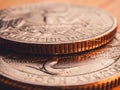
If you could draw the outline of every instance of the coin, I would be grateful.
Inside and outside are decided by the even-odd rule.
[[[34,56],[16,55],[18,54],[11,53],[4,51],[1,52],[0,57],[1,62],[0,63],[0,72],[1,76],[0,78],[0,82],[5,84],[19,88],[21,88],[24,90],[33,90],[31,89],[38,90],[43,90],[47,89],[52,90],[109,90],[114,87],[119,85],[120,83],[120,36],[120,32],[117,32],[117,34],[113,41],[106,45],[106,46],[95,49],[91,51],[87,51],[82,53],[83,54],[77,54],[58,56],[54,56],[56,57],[51,56],[47,57]]]
[[[109,14],[103,11],[94,8],[83,6],[77,5],[61,4],[43,3],[41,4],[36,4],[28,5],[17,7],[9,8],[2,10],[0,10],[0,43],[1,47],[11,50],[24,53],[39,54],[45,55],[49,55],[64,54],[80,52],[96,48],[105,44],[112,40],[115,34],[116,30],[117,22],[116,18]]]

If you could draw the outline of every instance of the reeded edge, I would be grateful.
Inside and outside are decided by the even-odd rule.
[[[104,33],[97,36],[91,38],[78,41],[73,42],[73,41],[69,43],[56,43],[58,44],[51,43],[50,44],[44,43],[46,44],[40,43],[32,43],[32,42],[30,43],[26,42],[26,43],[21,41],[17,41],[3,38],[4,37],[0,37],[0,41],[1,47],[9,50],[21,53],[33,54],[48,55],[52,55],[67,54],[81,52],[88,50],[90,50],[101,46],[111,41],[113,38],[116,32],[117,24],[117,19],[113,16],[112,15],[101,10],[100,11],[105,13],[113,19],[113,25],[111,29],[110,27],[110,30]],[[31,4],[34,5],[39,5],[40,3],[38,4]],[[77,6],[81,6],[82,5],[75,5]],[[86,6],[82,6],[84,7],[89,8]],[[92,7],[89,7],[90,8],[92,9]],[[93,8],[94,9],[96,10],[96,8]],[[23,7],[25,6],[23,5],[22,5]],[[55,4],[54,2],[53,4]],[[72,5],[71,3],[70,5]],[[14,6],[13,8],[15,8]],[[28,5],[29,7],[29,4]]]
[[[38,44],[26,44],[22,43],[14,42],[8,40],[2,39],[0,39],[0,43],[1,47],[9,50],[21,53],[33,54],[48,55],[52,55],[67,54],[81,52],[88,50],[90,50],[101,46],[109,42],[114,38],[116,31],[116,29],[113,30],[105,35],[101,37],[91,39],[91,40],[79,42],[66,44],[53,44],[55,45],[51,44],[50,45],[44,44],[46,45],[42,44],[44,45]]]
[[[114,88],[120,85],[120,74],[116,74],[118,75],[112,76],[109,78],[102,80],[101,81],[89,84],[81,85],[67,86],[49,86],[35,85],[29,84],[22,82],[16,81],[5,77],[1,75],[0,76],[0,84],[13,88],[16,88],[16,90],[18,89],[27,90],[34,90],[32,89],[37,90],[49,90],[47,89],[52,90],[78,90],[76,89],[83,90],[109,90]]]
[[[119,85],[120,85],[120,66],[119,61],[120,63],[120,57],[118,57],[117,60],[118,61],[116,61],[108,67],[108,66],[101,71],[100,72],[104,71],[105,72],[100,74],[103,75],[103,79],[102,77],[98,75],[98,78],[96,77],[97,80],[86,83],[88,84],[84,83],[83,83],[79,85],[79,83],[73,84],[68,84],[64,85],[64,84],[53,86],[55,85],[46,85],[48,84],[39,85],[39,83],[35,84],[31,82],[21,81],[19,77],[17,78],[19,79],[17,79],[13,77],[8,77],[7,74],[1,72],[1,69],[0,72],[0,84],[3,84],[7,86],[19,88],[23,90],[48,90],[48,89],[53,90],[109,90]],[[31,78],[30,76],[29,78]],[[109,76],[106,76],[107,75]]]

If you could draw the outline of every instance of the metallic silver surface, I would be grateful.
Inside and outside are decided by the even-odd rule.
[[[56,88],[69,89],[71,90],[75,88],[79,89],[83,88],[83,90],[87,88],[89,88],[91,90],[96,87],[100,89],[100,90],[104,90],[101,88],[104,88],[106,90],[105,88],[109,88],[109,84],[112,85],[116,85],[120,77],[120,32],[117,32],[116,36],[113,41],[106,45],[102,47],[89,51],[77,54],[66,55],[62,56],[50,57],[30,56],[18,55],[14,53],[10,53],[6,51],[2,51],[0,55],[0,74],[5,77],[9,78],[18,82],[26,83],[27,84],[31,84],[30,88],[31,87],[34,87],[35,89],[34,85],[38,85],[37,87],[43,86]],[[41,90],[43,89],[38,88]],[[97,90],[99,89],[94,89]],[[107,85],[108,83],[108,87]]]
[[[80,52],[92,49],[103,45],[109,42],[114,36],[116,30],[115,29],[117,25],[117,22],[115,18],[111,15],[103,11],[96,9],[88,7],[76,5],[62,4],[48,4],[43,3],[45,4],[37,4],[29,5],[18,7],[10,8],[3,10],[0,11],[0,39],[2,47],[16,51],[25,53],[46,54],[66,54],[71,53]]]

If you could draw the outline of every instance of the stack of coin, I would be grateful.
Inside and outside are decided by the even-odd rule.
[[[119,30],[115,36],[116,31],[117,23],[116,19],[111,15],[103,11],[89,7],[77,5],[61,4],[46,3],[37,4],[27,5],[0,10],[0,60],[0,84],[3,89],[7,89],[12,88],[12,90],[56,90],[109,90],[119,85],[120,83],[120,51],[119,53],[120,47],[120,34]]]

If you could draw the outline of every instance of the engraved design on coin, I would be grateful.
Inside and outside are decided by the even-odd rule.
[[[4,76],[12,79],[18,81],[35,85],[56,86],[68,86],[84,85],[93,83],[98,82],[102,82],[102,80],[106,80],[109,78],[116,77],[116,75],[119,79],[120,67],[120,45],[119,47],[120,41],[120,32],[117,32],[117,34],[114,40],[110,43],[104,47],[99,48],[91,51],[90,53],[89,51],[82,53],[84,54],[75,54],[72,56],[63,56],[57,57],[59,56],[53,57],[40,57],[28,56],[28,57],[20,55],[6,53],[5,51],[1,52],[0,61],[1,59],[0,66],[0,74]]]
[[[92,38],[100,35],[110,31],[110,29],[115,28],[116,26],[116,21],[114,21],[114,18],[106,13],[92,8],[80,6],[71,5],[53,4],[39,4],[37,5],[30,5],[16,8],[12,8],[3,10],[0,11],[0,37],[11,40],[19,42],[30,43],[37,43],[42,44],[40,43],[47,44],[67,43],[69,43]]]
[[[0,10],[0,43],[1,47],[9,50],[21,53],[33,54],[48,55],[55,55],[73,53],[81,52],[99,47],[107,43],[112,40],[116,32],[117,22],[116,18],[109,14],[103,11],[94,8],[77,5],[63,4],[59,4],[41,3],[43,4],[24,5],[26,6],[15,7],[2,10]]]

